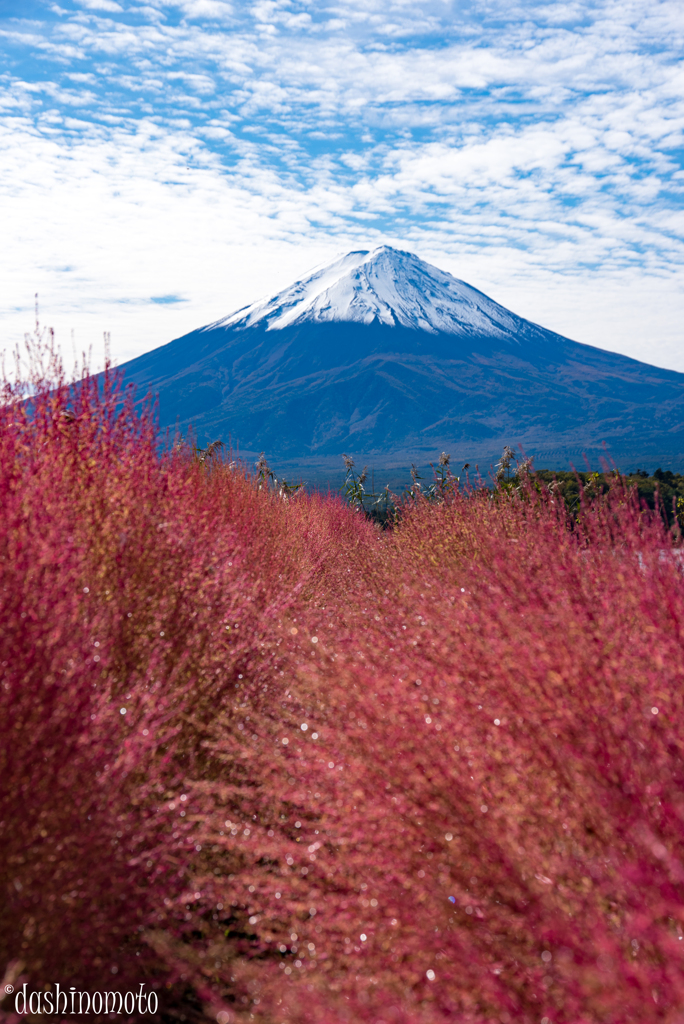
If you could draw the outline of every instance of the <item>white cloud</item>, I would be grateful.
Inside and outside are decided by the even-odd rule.
[[[81,13],[62,11],[54,24],[14,22],[0,31],[0,44],[14,52],[40,56],[41,76],[0,80],[0,191],[4,233],[13,240],[0,256],[7,288],[0,316],[13,339],[24,326],[24,310],[37,286],[60,323],[111,329],[122,354],[153,345],[229,311],[344,247],[387,241],[421,252],[529,317],[580,339],[684,369],[679,343],[684,302],[684,189],[681,158],[684,136],[684,72],[678,59],[684,39],[684,9],[674,0],[576,0],[572,3],[489,1],[468,7],[453,0],[262,0],[229,4],[216,0],[127,0],[81,0]],[[154,306],[148,297],[181,294],[187,303]]]
[[[185,16],[190,19],[198,19],[223,20],[229,18],[232,13],[232,4],[224,2],[224,0],[182,0],[179,4]]]
[[[114,0],[75,0],[78,4],[86,9],[114,13],[122,13],[124,8]]]

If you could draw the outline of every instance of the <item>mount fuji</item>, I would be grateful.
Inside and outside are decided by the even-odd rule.
[[[161,428],[193,429],[200,443],[220,438],[249,458],[263,450],[280,468],[323,479],[338,471],[343,450],[382,470],[430,461],[443,450],[487,468],[505,445],[520,446],[540,466],[584,468],[584,456],[595,466],[605,451],[623,469],[660,464],[679,469],[684,463],[684,375],[567,339],[514,314],[468,284],[406,252],[383,246],[370,251],[352,252],[321,267],[274,296],[251,305],[124,364],[125,379],[141,391],[158,394]]]

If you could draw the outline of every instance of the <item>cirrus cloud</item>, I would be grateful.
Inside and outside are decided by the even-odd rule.
[[[0,195],[12,246],[1,256],[6,287],[0,305],[7,343],[27,324],[30,297],[38,287],[64,337],[75,324],[77,336],[108,329],[121,358],[150,347],[282,285],[319,260],[347,247],[387,242],[414,249],[530,317],[573,337],[684,370],[680,325],[684,307],[684,72],[679,58],[684,40],[684,11],[675,0],[627,0],[461,4],[448,0],[256,0],[77,0],[51,4],[30,0],[0,19],[0,39],[7,70],[0,80]],[[150,296],[182,295],[183,304],[150,302]]]

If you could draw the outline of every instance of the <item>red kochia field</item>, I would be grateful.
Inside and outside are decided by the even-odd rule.
[[[0,975],[16,987],[74,986],[83,991],[157,989],[163,1020],[311,1024],[440,1024],[447,1021],[554,1024],[684,1022],[684,584],[672,534],[618,485],[571,523],[561,503],[523,482],[519,490],[477,491],[409,505],[384,533],[335,498],[302,495],[286,500],[225,460],[200,460],[186,447],[159,454],[153,420],[109,385],[103,393],[88,379],[77,388],[38,389],[29,406],[9,402],[0,411],[0,887]],[[4,1020],[15,1019],[12,997],[0,1004]]]

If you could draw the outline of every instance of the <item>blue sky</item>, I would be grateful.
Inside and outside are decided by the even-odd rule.
[[[101,357],[102,331],[111,331],[113,354],[122,361],[285,285],[314,265],[349,249],[387,243],[406,248],[464,279],[517,312],[571,337],[684,371],[684,7],[679,0],[629,0],[594,2],[342,0],[0,0],[0,345],[9,348],[32,326],[33,293],[39,291],[43,321],[54,325],[65,352],[92,346],[95,364]]]

